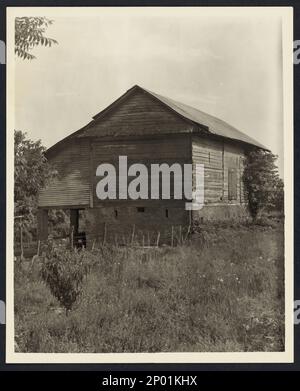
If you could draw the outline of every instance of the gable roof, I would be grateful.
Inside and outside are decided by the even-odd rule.
[[[206,135],[210,133],[215,135],[233,140],[243,142],[267,150],[266,147],[246,134],[238,130],[224,121],[188,105],[176,101],[145,89],[137,85],[135,85],[107,107],[93,117],[92,121],[82,128],[68,136],[51,147],[46,151],[49,152],[63,142],[70,139],[87,135],[87,131],[91,128],[110,112],[114,108],[126,99],[129,95],[138,90],[150,95],[153,98],[158,101],[167,108],[188,122],[196,125],[194,131],[197,132],[205,130]]]

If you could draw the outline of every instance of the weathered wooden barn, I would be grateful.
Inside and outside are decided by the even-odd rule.
[[[46,155],[48,159],[57,169],[58,177],[39,193],[39,233],[41,240],[48,236],[48,223],[47,218],[49,209],[70,209],[70,221],[75,234],[82,230],[86,231],[87,240],[105,235],[109,238],[121,238],[130,234],[133,225],[137,233],[142,232],[170,232],[171,228],[190,226],[193,221],[219,220],[232,218],[237,219],[243,218],[247,212],[247,207],[243,189],[242,176],[245,153],[250,148],[264,148],[261,144],[223,121],[196,109],[144,89],[138,86],[134,86],[108,107],[93,117],[93,120],[81,129],[62,140],[47,150]],[[149,164],[154,163],[204,163],[204,196],[205,206],[199,211],[185,211],[185,200],[170,199],[146,200],[99,200],[96,195],[95,187],[97,182],[96,171],[97,166],[102,163],[116,163],[120,155],[127,155],[129,163],[134,162]],[[80,227],[81,210],[85,212],[85,227]]]

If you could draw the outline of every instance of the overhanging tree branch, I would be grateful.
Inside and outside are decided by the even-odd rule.
[[[25,60],[31,60],[37,58],[29,52],[34,48],[39,45],[51,47],[54,44],[59,44],[55,39],[49,38],[44,36],[45,32],[49,25],[50,25],[54,22],[44,17],[15,17],[15,54],[19,57]]]

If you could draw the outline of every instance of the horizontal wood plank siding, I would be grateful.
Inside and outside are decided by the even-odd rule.
[[[205,203],[213,203],[222,201],[223,189],[223,182],[222,149],[223,147],[221,142],[216,141],[203,138],[193,137],[192,146],[193,167],[193,171],[195,174],[195,164],[204,164],[204,197]],[[195,175],[193,178],[195,185]]]
[[[191,163],[190,148],[190,139],[188,135],[176,136],[170,138],[145,140],[136,140],[97,142],[93,143],[93,157],[94,161],[93,168],[93,205],[98,207],[111,204],[124,204],[123,200],[98,200],[96,193],[96,186],[101,178],[96,176],[96,170],[99,165],[105,163],[113,164],[116,169],[117,175],[117,184],[118,182],[118,164],[120,156],[127,156],[128,168],[131,164],[138,163],[143,163],[148,169],[148,186],[150,191],[151,173],[151,164],[161,164],[165,163],[170,166],[175,163],[179,163],[182,167],[186,163]],[[179,203],[184,204],[183,200],[179,201],[175,200],[138,200],[134,201],[129,199],[125,201],[130,205],[150,204],[159,207],[169,206],[170,208],[174,203],[174,208]],[[128,178],[129,184],[132,178]],[[171,196],[173,194],[171,186]]]
[[[44,189],[39,192],[39,207],[55,207],[84,206],[89,204],[90,186],[89,188],[90,181],[89,172],[90,174],[89,161],[90,152],[89,149],[89,142],[86,140],[78,140],[74,141],[70,141],[64,148],[57,151],[49,160],[58,172],[58,176]]]
[[[243,169],[244,153],[243,149],[239,146],[226,141],[218,141],[200,137],[194,136],[192,143],[192,153],[194,169],[195,174],[195,166],[196,163],[204,165],[204,196],[206,204],[213,203],[244,203],[245,201],[244,188],[242,179]],[[228,200],[228,173],[230,169],[234,169],[236,173],[236,184],[237,188],[236,193],[237,195],[235,200]],[[195,185],[195,176],[194,174],[193,179]]]
[[[111,141],[107,141],[103,142],[99,141],[95,141],[93,144],[95,159],[99,159],[101,162],[112,159],[117,160],[119,156],[124,155],[128,156],[128,159],[141,161],[157,159],[159,160],[183,158],[190,158],[188,147],[189,145],[189,137],[186,135],[181,137],[175,136],[162,139],[155,139],[145,140],[141,139],[137,140]]]
[[[184,132],[193,127],[186,120],[182,119],[177,115],[148,94],[142,91],[136,91],[125,100],[99,118],[95,120],[92,124],[80,137],[91,136],[97,137],[108,136],[134,135],[155,134]]]
[[[230,169],[235,169],[236,171],[237,195],[236,199],[229,202],[233,203],[244,203],[245,201],[244,189],[242,177],[243,173],[243,162],[245,157],[244,152],[242,148],[228,143],[224,143],[224,201],[229,201],[228,196],[229,194],[228,177]]]

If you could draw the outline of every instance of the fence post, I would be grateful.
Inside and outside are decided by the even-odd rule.
[[[40,240],[38,240],[37,254],[37,256],[39,256],[40,244]]]
[[[20,223],[20,239],[21,255],[21,261],[25,260],[24,259],[23,241],[23,233],[22,220]]]
[[[103,237],[103,241],[102,245],[105,245],[107,232],[107,226],[105,221],[104,224],[104,228]]]
[[[156,243],[156,247],[160,246],[159,245],[160,235],[160,231],[158,231],[157,242]]]
[[[133,244],[135,232],[135,224],[133,224],[132,230],[131,245]]]
[[[74,247],[74,236],[73,238],[74,234],[74,226],[71,227],[70,240],[70,245],[72,251]]]
[[[186,236],[184,240],[185,242],[187,240],[191,230],[191,225],[188,226],[188,227]]]

